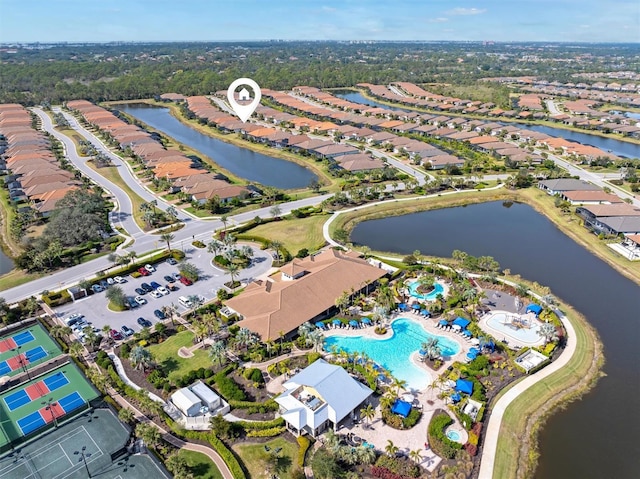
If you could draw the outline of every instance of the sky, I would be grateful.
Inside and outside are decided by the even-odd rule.
[[[618,42],[640,42],[640,0],[333,0],[30,0],[0,0],[0,42],[46,42],[173,41],[300,40],[404,40],[485,41]]]

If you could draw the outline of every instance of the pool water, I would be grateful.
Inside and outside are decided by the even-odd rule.
[[[517,328],[508,324],[508,319],[505,313],[497,312],[487,319],[486,324],[491,328],[505,336],[507,338],[515,339],[525,344],[532,345],[540,344],[543,342],[543,338],[538,334],[538,326],[535,324],[528,328],[525,327]]]
[[[405,318],[400,318],[392,322],[393,337],[384,339],[379,339],[371,337],[353,336],[330,336],[325,339],[325,350],[329,351],[332,346],[336,346],[338,350],[342,349],[349,353],[358,352],[364,352],[371,360],[388,370],[395,377],[406,381],[409,389],[424,390],[431,383],[431,377],[429,373],[411,362],[410,356],[419,350],[423,342],[432,337],[438,338],[442,356],[452,356],[458,353],[461,349],[460,345],[455,341],[449,338],[428,333],[416,320]]]
[[[455,430],[448,430],[446,433],[446,435],[450,440],[458,442],[461,440],[459,432]]]
[[[430,292],[426,295],[421,294],[417,291],[420,285],[418,280],[411,282],[408,286],[409,292],[411,296],[420,299],[430,301],[434,301],[439,294],[443,294],[444,290],[444,287],[442,283],[436,281],[434,285],[434,290]]]

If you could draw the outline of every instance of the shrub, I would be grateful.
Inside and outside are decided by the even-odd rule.
[[[139,278],[143,275],[137,271],[135,271],[130,274],[130,276],[133,278]]]
[[[281,416],[277,418],[269,421],[235,421],[236,425],[240,426],[247,431],[252,430],[262,430],[271,429],[277,427],[283,426],[285,422]]]
[[[478,437],[473,431],[470,431],[468,434],[468,443],[472,445],[477,446],[479,438]]]
[[[244,371],[243,376],[246,379],[254,383],[258,383],[260,384],[264,383],[264,379],[261,370],[257,368],[249,368]]]
[[[203,242],[199,240],[196,240],[192,242],[192,245],[197,248],[201,249],[206,247],[206,246]]]
[[[259,430],[251,430],[247,432],[247,437],[272,437],[277,436],[285,432],[286,428],[285,426],[280,426],[271,428]]]
[[[225,399],[229,400],[246,401],[246,395],[237,383],[226,375],[231,371],[229,368],[225,368],[225,369],[214,375],[213,378],[215,384],[218,391]]]
[[[297,465],[301,468],[303,468],[307,451],[311,444],[311,442],[307,436],[298,436],[297,441],[299,448],[297,458]]]
[[[131,348],[128,342],[122,344],[120,350],[120,356],[123,358],[128,358],[131,350]]]
[[[407,477],[411,477],[415,478],[420,476],[420,467],[407,458],[391,457],[387,455],[382,455],[377,459],[374,467],[385,469],[390,473],[397,476],[376,476],[379,477],[398,477],[402,478]]]
[[[466,450],[469,454],[469,455],[473,456],[477,455],[477,451],[478,449],[476,445],[473,445],[468,443],[464,446],[465,452]]]
[[[434,452],[444,458],[450,459],[454,457],[457,450],[461,449],[462,445],[456,442],[452,441],[444,434],[444,429],[454,422],[448,414],[442,412],[433,416],[428,428],[429,443]]]
[[[314,352],[306,354],[307,358],[308,365],[310,365],[322,357],[321,353],[315,352]]]

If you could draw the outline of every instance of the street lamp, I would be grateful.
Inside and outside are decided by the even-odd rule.
[[[86,453],[86,446],[83,446],[80,451],[74,451],[73,455],[79,455],[81,459],[78,460],[78,462],[82,461],[84,464],[87,473],[87,477],[90,478],[92,477],[88,468],[87,461],[86,463],[86,458],[91,456],[91,453]]]
[[[47,407],[45,409],[50,412],[55,428],[59,427],[58,426],[57,419],[55,415],[53,410],[53,406],[57,405],[57,402],[53,402],[53,398],[50,398],[46,401],[41,402],[42,405]]]
[[[17,359],[24,373],[26,373],[29,381],[31,380],[30,375],[28,370],[28,366],[25,362],[22,356],[20,350],[22,345],[18,345],[16,348],[12,349],[12,352],[17,352]]]

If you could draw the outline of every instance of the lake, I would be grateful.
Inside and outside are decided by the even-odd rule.
[[[244,179],[264,185],[284,189],[306,188],[317,177],[312,171],[293,162],[255,152],[217,139],[206,135],[182,123],[170,113],[170,109],[142,104],[117,105],[119,110],[132,116],[140,121],[211,158],[215,162],[235,175]]]
[[[616,155],[631,158],[640,158],[640,145],[594,135],[547,126],[522,124],[523,123],[514,123],[520,128],[536,131],[552,136],[559,137],[577,142],[594,146],[599,148],[605,151],[609,151]],[[339,93],[334,91],[335,96],[346,99],[355,103],[365,104],[371,106],[375,106],[391,110],[412,111],[417,111],[413,110],[393,107],[368,99],[358,92]],[[506,123],[502,120],[501,123]]]
[[[640,429],[640,377],[638,316],[640,309],[640,287],[564,235],[553,223],[526,204],[492,202],[418,213],[363,222],[356,226],[351,238],[354,243],[365,244],[373,249],[408,254],[417,249],[424,254],[450,257],[453,250],[458,249],[476,256],[491,255],[499,262],[501,267],[532,281],[549,286],[553,293],[578,309],[598,331],[605,348],[604,376],[589,394],[551,417],[539,435],[541,455],[536,479],[599,479],[607,477],[636,478],[640,469],[637,439]]]
[[[5,254],[0,249],[0,275],[10,272],[14,267],[15,266],[12,260]]]

